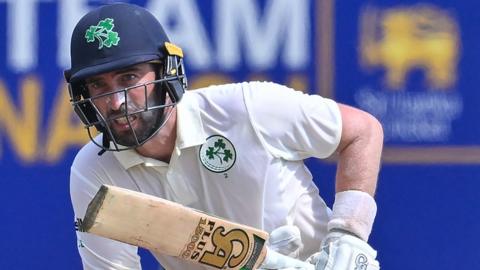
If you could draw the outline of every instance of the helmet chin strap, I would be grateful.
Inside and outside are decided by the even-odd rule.
[[[102,144],[103,148],[98,152],[98,156],[99,156],[103,155],[106,151],[106,149],[110,147],[110,139],[108,135],[104,133],[103,132],[102,139]]]

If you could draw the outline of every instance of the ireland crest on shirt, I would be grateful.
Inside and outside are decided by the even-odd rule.
[[[224,172],[228,170],[234,165],[236,158],[236,152],[234,147],[232,143],[226,138],[220,135],[212,135],[206,139],[205,143],[200,146],[199,156],[200,160],[204,167],[211,171],[216,173],[220,173]]]

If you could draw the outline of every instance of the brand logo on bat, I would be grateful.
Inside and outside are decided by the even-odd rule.
[[[236,158],[236,152],[234,147],[232,143],[226,138],[220,135],[214,135],[207,138],[205,143],[200,147],[199,153],[199,157],[202,164],[209,170],[213,172],[220,173],[224,172],[228,170],[234,165]]]
[[[229,230],[222,226],[217,225],[215,221],[209,220],[206,218],[201,218],[194,232],[190,238],[190,241],[182,251],[181,256],[184,259],[191,260],[217,268],[232,268],[240,266],[242,263],[252,265],[255,263],[250,263],[251,260],[256,260],[261,249],[254,245],[252,252],[250,249],[250,239],[247,233],[241,229],[235,229]],[[245,260],[250,253],[250,259],[245,262]],[[252,269],[243,267],[242,269]]]
[[[83,221],[81,218],[76,218],[75,223],[74,222],[75,229],[76,231],[80,231]]]

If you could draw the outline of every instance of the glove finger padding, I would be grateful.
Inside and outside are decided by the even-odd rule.
[[[285,225],[280,227],[279,227],[274,230],[270,233],[270,237],[268,240],[267,244],[270,250],[273,250],[281,254],[294,258],[298,258],[300,250],[303,248],[300,231],[298,227],[291,225]]]
[[[279,253],[275,251],[268,249],[267,252],[267,256],[259,269],[260,270],[269,270],[273,269],[278,270],[314,270],[316,269],[314,265],[307,262],[301,261],[287,256]]]
[[[321,252],[312,255],[308,260],[311,263],[315,264],[315,270],[380,270],[379,262],[376,259],[377,252],[366,242],[356,237],[349,235],[343,235],[323,246]]]
[[[299,228],[292,225],[285,225],[275,229],[270,233],[270,237],[267,243],[268,249],[266,258],[259,270],[268,270],[272,269],[281,270],[314,270],[316,266],[303,261],[297,260],[300,251],[303,247]]]

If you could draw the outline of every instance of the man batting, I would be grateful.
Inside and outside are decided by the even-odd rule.
[[[376,213],[375,194],[384,134],[379,122],[368,113],[317,95],[308,95],[275,83],[263,82],[247,82],[214,86],[185,92],[187,85],[181,49],[170,41],[153,15],[143,8],[129,4],[111,4],[94,9],[81,18],[73,31],[71,43],[71,68],[65,72],[73,108],[87,128],[92,140],[79,151],[71,167],[70,192],[75,215],[79,220],[83,217],[89,203],[103,184],[120,187],[160,197],[207,213],[270,232],[269,249],[313,264],[317,270],[328,269],[342,270],[379,269],[375,250],[367,244]],[[136,246],[78,231],[78,248],[85,269],[141,269]],[[312,157],[322,159],[338,153],[335,201],[332,210],[326,206],[303,160]],[[209,268],[156,252],[153,256],[167,269],[205,269]],[[100,133],[94,138],[94,129]],[[279,267],[268,265],[269,269]]]

